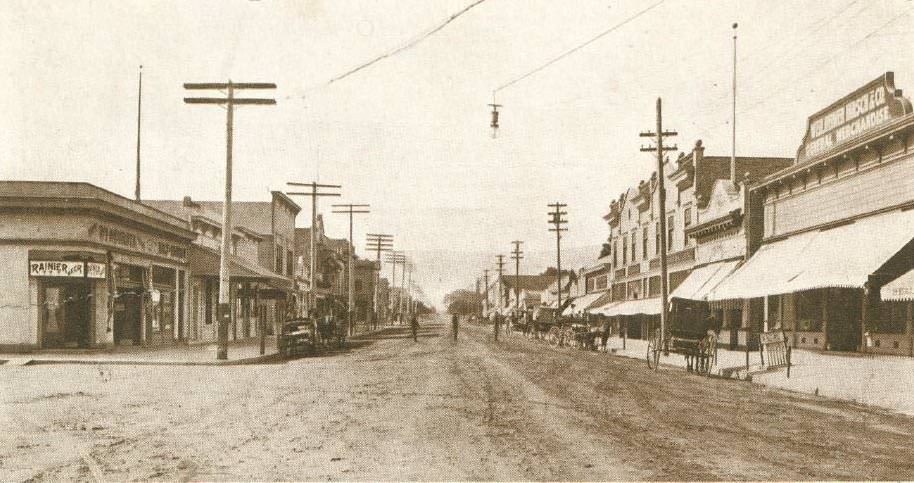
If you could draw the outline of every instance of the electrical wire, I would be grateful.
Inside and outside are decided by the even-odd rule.
[[[638,18],[662,4],[666,0],[661,0],[657,2],[607,29],[583,43],[570,49],[548,61],[544,64],[504,84],[493,90],[493,95],[498,92],[527,78],[537,73],[570,55],[600,39]]]
[[[461,10],[447,18],[431,29],[410,40],[406,44],[396,48],[360,65],[330,79],[326,84],[327,85],[337,82],[358,72],[371,66],[380,61],[393,56],[410,49],[443,29],[456,19],[487,0],[477,0]]]

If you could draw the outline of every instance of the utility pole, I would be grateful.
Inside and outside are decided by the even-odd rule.
[[[489,269],[484,269],[484,313],[488,315],[489,309],[489,289],[488,291],[489,283]]]
[[[391,284],[392,288],[396,289],[396,268],[397,264],[403,264],[404,266],[403,270],[405,273],[405,266],[406,258],[402,251],[392,251],[388,253],[387,262],[392,264],[392,275]],[[398,293],[398,297],[396,307],[398,312],[401,312],[402,294],[402,285],[401,289]],[[394,303],[392,293],[390,302],[393,310]],[[394,313],[392,309],[390,313]]]
[[[410,261],[406,267],[408,276],[407,277],[406,288],[407,286],[407,304],[408,302],[406,313],[407,317],[412,315],[412,280],[411,278],[414,266]]]
[[[504,255],[499,254],[496,258],[497,258],[497,265],[499,285],[498,290],[498,303],[499,313],[501,313],[503,308],[504,303],[503,298],[503,275],[504,271],[503,269],[505,264]]]
[[[348,329],[350,336],[353,335],[355,330],[353,318],[354,312],[354,285],[353,266],[355,259],[353,231],[353,214],[370,214],[369,204],[332,204],[334,214],[348,214],[349,218],[349,245],[347,249],[348,255],[347,263],[348,279],[347,294],[348,292],[347,303]]]
[[[519,312],[519,291],[520,293],[519,284],[519,268],[520,260],[523,259],[523,253],[520,248],[522,241],[512,241],[511,243],[515,246],[511,256],[511,259],[515,261],[516,269],[516,274],[514,286],[515,296],[515,316],[518,316]]]
[[[408,301],[408,297],[404,297],[406,295],[406,281],[407,279],[406,274],[408,269],[409,263],[407,259],[404,255],[401,261],[402,265],[401,274],[401,289],[399,295],[399,310],[400,320],[404,322],[404,298]]]
[[[309,311],[316,309],[316,274],[318,261],[317,254],[317,234],[316,230],[317,208],[317,201],[319,197],[338,197],[342,195],[334,190],[340,190],[342,185],[319,184],[313,181],[309,183],[289,182],[286,185],[297,187],[308,187],[311,191],[295,192],[289,192],[288,195],[293,196],[307,196],[311,197],[311,219],[309,261]]]
[[[250,89],[276,89],[276,83],[234,83],[230,80],[226,83],[186,83],[182,86],[188,90],[226,90],[226,97],[185,97],[184,102],[188,104],[213,104],[225,107],[227,112],[226,125],[226,160],[225,191],[222,221],[222,235],[220,255],[220,271],[218,319],[218,337],[217,360],[225,360],[228,356],[228,326],[231,319],[229,258],[233,228],[231,215],[232,189],[232,153],[234,105],[276,105],[275,99],[267,98],[235,98],[235,90]]]
[[[366,243],[366,251],[376,251],[376,261],[378,268],[374,278],[373,305],[372,309],[374,321],[374,327],[376,330],[378,326],[379,314],[378,286],[380,278],[380,272],[382,267],[381,254],[382,251],[386,252],[392,250],[393,244],[393,236],[386,234],[378,234],[368,233]]]
[[[557,250],[556,254],[557,266],[557,292],[558,294],[556,319],[560,320],[562,305],[562,280],[561,257],[561,233],[568,230],[562,226],[569,222],[562,217],[567,215],[567,211],[562,211],[563,208],[567,207],[567,204],[558,202],[547,205],[554,210],[548,213],[551,217],[549,223],[555,226],[548,230],[556,233],[556,246]]]
[[[135,190],[135,199],[137,202],[141,201],[141,129],[142,85],[142,64],[139,68],[138,95],[137,111],[136,154],[136,167]]]
[[[668,245],[667,240],[667,227],[666,202],[664,166],[664,152],[678,150],[675,145],[667,147],[663,146],[663,138],[678,135],[675,131],[664,131],[662,125],[662,101],[659,97],[656,102],[656,132],[640,132],[641,137],[655,138],[656,147],[641,147],[641,152],[657,152],[657,173],[658,183],[657,187],[658,193],[659,224],[661,233],[660,240],[661,280],[661,336],[659,343],[663,346],[665,355],[667,353],[666,340],[666,334],[668,322],[668,298],[669,294],[667,258]]]

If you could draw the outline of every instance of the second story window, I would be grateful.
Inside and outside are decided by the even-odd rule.
[[[692,212],[691,207],[686,207],[683,211],[683,216],[684,220],[683,221],[684,227],[689,227],[692,223]]]
[[[623,264],[627,264],[629,260],[628,255],[628,238],[627,238],[623,236],[623,253],[622,258]]]
[[[636,248],[637,244],[636,239],[636,232],[632,230],[631,237],[632,261],[633,262],[637,261]]]
[[[674,216],[668,216],[667,225],[667,251],[673,251],[674,231],[675,227],[674,222]]]
[[[649,253],[648,248],[648,225],[643,226],[642,245],[642,253],[644,258],[647,258],[647,254]]]
[[[659,255],[660,253],[661,239],[661,233],[660,226],[659,222],[655,222],[655,255]]]

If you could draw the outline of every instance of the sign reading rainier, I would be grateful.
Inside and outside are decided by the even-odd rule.
[[[29,275],[39,277],[76,277],[83,278],[85,273],[84,270],[85,266],[83,262],[75,261],[29,261]]]
[[[911,103],[902,96],[902,91],[894,88],[894,77],[892,71],[886,73],[845,97],[810,117],[808,121],[807,131],[802,144],[797,153],[797,162],[800,163],[818,156],[861,136],[894,119],[912,113]]]

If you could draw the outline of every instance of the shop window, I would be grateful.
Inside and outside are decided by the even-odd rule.
[[[602,290],[607,288],[608,279],[608,275],[601,275],[597,277],[596,282],[596,289],[598,290]]]
[[[175,270],[170,268],[158,266],[154,265],[152,271],[153,284],[158,285],[163,285],[174,288],[175,284]]]
[[[907,316],[907,304],[903,302],[883,302],[880,320],[875,321],[871,321],[869,329],[874,333],[891,334],[902,334],[906,332]]]
[[[796,313],[796,330],[800,331],[817,332],[822,330],[822,295],[821,291],[815,290],[797,293],[795,297]]]
[[[175,300],[174,291],[164,290],[160,292],[160,298],[158,306],[154,307],[153,316],[152,327],[154,331],[167,332],[171,332],[174,319],[174,304]]]

